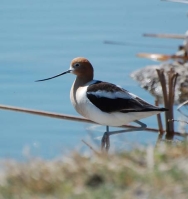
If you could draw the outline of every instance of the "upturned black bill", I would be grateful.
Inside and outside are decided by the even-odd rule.
[[[52,77],[44,79],[38,80],[35,81],[37,82],[44,81],[52,79],[60,76],[71,72],[71,70],[67,70],[69,71],[66,71],[62,73]]]

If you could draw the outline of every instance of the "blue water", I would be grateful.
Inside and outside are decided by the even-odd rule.
[[[2,0],[0,10],[0,104],[10,105],[69,114],[78,115],[72,106],[69,100],[69,91],[75,76],[69,75],[49,81],[38,83],[34,82],[35,80],[52,76],[64,71],[68,69],[71,61],[74,57],[83,56],[89,59],[95,68],[95,78],[115,83],[122,86],[128,90],[133,92],[153,104],[154,98],[145,91],[140,88],[129,76],[132,71],[150,64],[156,64],[152,62],[153,61],[136,58],[135,53],[142,52],[174,53],[182,40],[171,40],[148,38],[141,37],[143,33],[185,33],[187,21],[186,13],[188,7],[184,4],[164,2],[158,0],[128,1],[119,0],[115,1],[109,0],[105,0],[100,2],[88,0],[63,1],[37,0],[28,1],[20,0],[15,1],[13,0],[8,1]],[[91,125],[36,116],[15,112],[0,110],[0,158],[7,157],[19,159],[23,158],[25,153],[35,156],[40,156],[46,158],[53,158],[72,149],[79,150],[84,146],[80,139],[90,140],[98,146],[100,141],[98,138],[105,131],[105,127],[98,127],[91,130]],[[155,143],[157,135],[152,133],[142,133],[140,132],[127,134],[123,136],[114,136],[112,140],[114,147],[117,145],[124,146],[130,146],[134,143]],[[109,40],[157,45],[168,45],[173,46],[168,49],[164,48],[160,49],[141,47],[108,45],[103,43],[104,40]],[[157,127],[155,118],[149,118],[144,120],[150,127]]]

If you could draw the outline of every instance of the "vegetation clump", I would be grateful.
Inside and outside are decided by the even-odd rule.
[[[54,160],[45,160],[37,158],[23,162],[19,162],[7,160],[3,160],[1,164],[2,166],[0,178],[0,198],[16,198],[34,198],[38,199],[43,198],[51,199],[56,198],[69,198],[77,199],[88,198],[95,199],[99,198],[106,199],[113,198],[124,199],[141,198],[156,199],[162,198],[169,199],[174,199],[178,197],[182,199],[188,198],[188,148],[187,143],[172,145],[171,144],[159,143],[158,147],[142,147],[121,153],[111,154],[108,155],[97,153],[87,156],[80,155],[79,153],[72,153],[71,155]]]

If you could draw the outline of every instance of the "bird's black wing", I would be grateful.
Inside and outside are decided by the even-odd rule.
[[[93,84],[89,85],[87,89],[87,97],[91,102],[92,103],[101,110],[101,111],[110,113],[111,112],[116,112],[116,111],[125,113],[128,112],[133,112],[154,111],[166,111],[162,108],[160,108],[152,105],[146,102],[135,95],[132,94],[122,88],[110,83],[98,81]]]

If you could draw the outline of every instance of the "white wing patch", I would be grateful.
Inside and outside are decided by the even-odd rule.
[[[134,94],[129,92],[129,93],[134,99],[138,98],[142,100],[144,102],[149,103],[147,102],[141,98]]]
[[[88,92],[88,94],[91,94],[96,96],[97,97],[103,97],[113,99],[119,98],[126,99],[130,99],[134,98],[130,95],[126,93],[118,91],[114,92],[109,92],[102,90],[98,90],[100,91],[92,92]]]
[[[128,92],[132,97],[133,98],[137,98],[138,96],[132,93]]]

